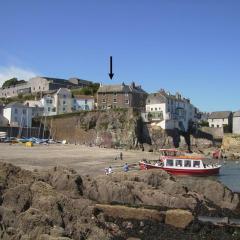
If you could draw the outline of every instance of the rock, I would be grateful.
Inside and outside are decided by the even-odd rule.
[[[82,195],[82,180],[81,176],[78,175],[75,170],[66,168],[64,167],[55,167],[52,169],[41,173],[41,180],[45,181],[46,182],[56,189],[57,191],[61,191],[66,192],[72,196],[70,197],[78,197]]]
[[[169,225],[173,226],[177,228],[181,228],[184,229],[192,222],[194,218],[191,212],[184,210],[178,209],[174,209],[176,210],[167,210],[166,213],[165,223]]]
[[[162,212],[154,210],[141,208],[133,208],[124,206],[114,205],[110,205],[96,204],[95,209],[96,212],[98,210],[103,211],[104,215],[106,215],[110,217],[117,218],[118,218],[120,215],[122,219],[133,219],[141,221],[139,225],[143,225],[144,224],[142,220],[154,220],[159,222],[163,222],[165,217],[165,214]]]

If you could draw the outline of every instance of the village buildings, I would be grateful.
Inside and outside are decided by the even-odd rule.
[[[7,119],[10,126],[21,127],[31,127],[32,125],[32,108],[29,107],[17,102],[12,102],[14,103],[11,103],[6,106],[5,107],[3,111],[3,116]]]
[[[218,112],[213,112],[209,115],[208,119],[209,127],[218,128],[227,127],[231,132],[232,126],[232,112],[230,111],[216,111]]]
[[[191,104],[190,100],[183,97],[178,93],[174,95],[170,94],[170,93],[163,90],[158,91],[160,92],[149,94],[146,101],[146,108],[145,113],[142,114],[144,121],[152,123],[152,125],[158,126],[164,129],[174,129],[176,128],[180,130],[185,132],[189,129],[189,125],[197,121],[199,116],[198,109]]]
[[[73,104],[72,102],[73,110],[73,111],[90,110],[88,111],[94,110],[95,106],[95,100],[93,96],[81,95],[75,95],[73,99]]]
[[[85,87],[91,85],[91,81],[84,80],[77,78],[70,78],[69,80],[56,78],[44,77],[36,77],[32,78],[28,81],[24,83],[19,84],[5,88],[0,88],[0,98],[4,98],[15,97],[19,95],[20,94],[33,94],[50,92],[56,90],[60,88],[80,88]]]
[[[234,113],[233,116],[233,134],[240,134],[240,111],[238,111]]]
[[[133,82],[132,84],[128,85],[124,84],[126,83],[111,85],[101,85],[98,90],[97,95],[97,105],[98,109],[102,109],[121,108],[136,108],[141,109],[145,108],[145,103],[147,95],[147,93],[140,87],[142,86],[138,86]]]

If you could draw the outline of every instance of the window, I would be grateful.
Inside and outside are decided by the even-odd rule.
[[[173,160],[172,159],[168,159],[166,163],[166,166],[173,166]]]
[[[41,89],[40,85],[39,87],[39,91]]]
[[[175,165],[179,167],[182,167],[183,163],[182,164],[182,160],[176,160],[176,164]]]
[[[127,98],[125,101],[125,104],[129,104],[129,100]]]
[[[193,167],[195,167],[199,168],[200,166],[200,161],[193,161]]]
[[[125,93],[125,97],[128,97],[128,93]],[[150,103],[150,100],[147,101]]]
[[[66,103],[66,101],[63,101],[64,106]]]
[[[63,109],[64,112],[66,110],[64,106]]]
[[[14,118],[15,122],[19,121],[18,120],[17,117]]]
[[[114,96],[117,96],[117,93],[114,93]]]
[[[219,128],[219,125],[217,125],[217,128]]]
[[[115,97],[113,100],[113,103],[117,103],[117,99]]]
[[[191,167],[191,161],[189,160],[185,160],[184,163],[184,167]]]
[[[66,95],[63,95],[63,98],[66,98]]]
[[[51,107],[48,107],[48,111],[49,113],[51,109],[49,108]]]
[[[153,108],[151,108],[151,111],[153,111]]]
[[[155,111],[157,111],[157,108],[155,108]]]
[[[15,115],[16,114],[18,113],[18,109],[15,108],[14,111]]]
[[[102,101],[102,103],[106,103],[106,99],[103,98]]]
[[[88,104],[88,100],[85,100],[85,104]]]

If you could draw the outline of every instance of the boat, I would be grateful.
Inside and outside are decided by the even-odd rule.
[[[169,150],[164,149],[159,152],[163,153],[158,160],[149,161],[143,160],[139,162],[140,169],[142,170],[155,169],[159,169],[164,170],[169,173],[175,175],[181,175],[200,176],[204,176],[215,175],[219,174],[220,169],[222,165],[216,164],[206,164],[204,159],[202,156],[190,155],[186,153],[184,154],[183,155],[181,151],[171,149]]]

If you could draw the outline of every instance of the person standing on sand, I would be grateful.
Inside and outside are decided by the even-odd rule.
[[[112,174],[113,172],[112,167],[110,165],[108,169],[108,174]]]
[[[120,152],[120,160],[123,160],[123,154],[124,153]]]
[[[129,171],[129,167],[127,163],[126,162],[123,168],[124,172],[128,172]]]

